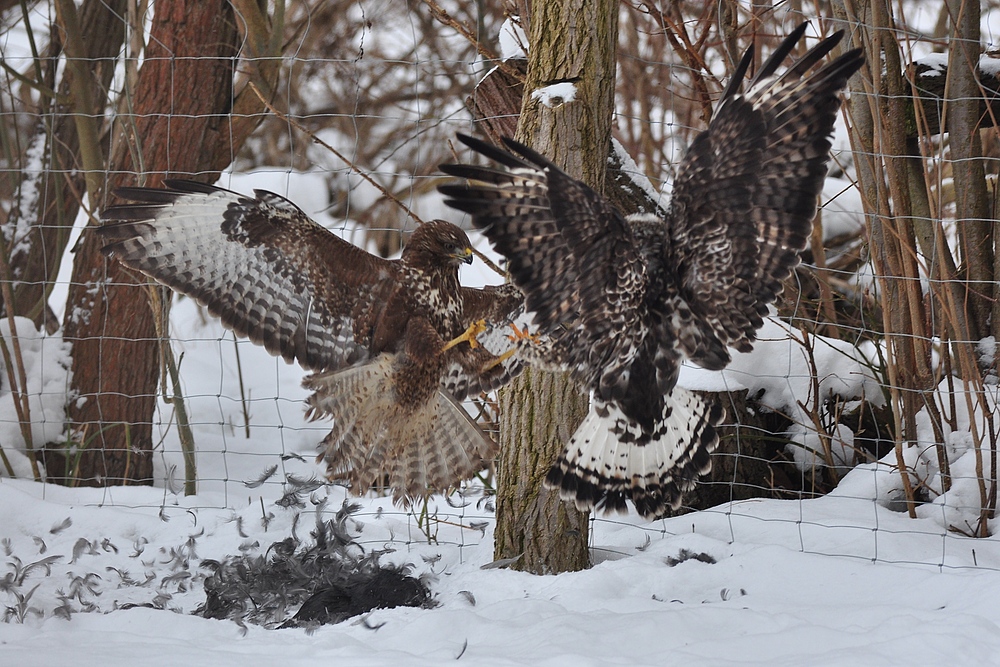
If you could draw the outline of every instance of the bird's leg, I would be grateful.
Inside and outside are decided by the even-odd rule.
[[[508,339],[515,343],[522,341],[537,342],[539,338],[539,334],[531,334],[526,326],[522,329],[517,326],[513,321],[509,325],[514,334],[508,335]]]
[[[483,319],[472,322],[467,329],[461,335],[446,343],[442,349],[442,352],[463,342],[467,342],[473,350],[480,346],[480,344],[477,339],[478,335],[486,331],[487,328]]]
[[[527,327],[522,329],[518,328],[514,322],[509,324],[514,333],[508,337],[515,345],[484,365],[481,372],[486,372],[501,364],[517,353],[520,349],[518,343],[522,341],[537,342],[539,334],[530,334]]]
[[[481,372],[484,373],[492,369],[501,364],[519,351],[517,347],[512,347],[482,366]]]

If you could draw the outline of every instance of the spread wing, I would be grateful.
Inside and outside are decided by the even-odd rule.
[[[276,194],[256,190],[254,198],[191,181],[165,181],[169,189],[123,188],[117,194],[135,203],[107,208],[97,232],[107,243],[104,252],[132,268],[200,301],[231,330],[314,372],[303,383],[315,392],[308,400],[310,417],[333,417],[333,429],[320,445],[330,476],[347,479],[358,494],[387,481],[397,501],[447,489],[474,474],[495,454],[496,446],[458,403],[470,394],[497,388],[521,370],[516,357],[499,362],[489,349],[464,343],[445,345],[471,323],[484,320],[488,333],[497,334],[524,301],[519,289],[510,285],[475,290],[458,285],[457,261],[472,260],[466,233],[446,221],[432,221],[418,227],[399,261],[380,259],[346,242],[308,218],[303,211]]]
[[[746,93],[739,92],[751,59],[750,50],[740,63],[707,130],[696,139],[681,165],[668,219],[643,214],[625,219],[595,192],[567,176],[542,157],[516,142],[505,140],[510,153],[462,136],[461,141],[502,166],[441,165],[445,173],[471,180],[466,184],[441,187],[449,205],[467,211],[508,261],[509,271],[526,295],[526,308],[554,340],[555,358],[592,389],[591,410],[547,476],[546,484],[581,507],[624,508],[628,498],[644,516],[656,517],[679,505],[681,496],[709,466],[723,412],[716,402],[676,386],[678,362],[685,356],[708,368],[722,368],[731,360],[726,346],[749,350],[769,303],[773,302],[807,240],[826,169],[839,92],[863,62],[860,50],[850,51],[813,72],[809,72],[840,41],[840,33],[818,44],[778,76],[776,70],[805,32],[805,24],[788,37],[752,79]]]
[[[102,250],[128,266],[196,299],[224,322],[225,326],[306,369],[319,371],[341,367],[368,358],[367,339],[377,311],[392,287],[396,273],[394,262],[373,256],[323,228],[285,198],[259,189],[253,198],[193,181],[167,180],[168,189],[122,188],[116,194],[135,203],[110,207],[101,215],[105,224],[95,231],[108,243]]]
[[[810,74],[810,70],[840,42],[843,33],[837,33],[817,44],[778,76],[776,70],[805,32],[805,22],[785,39],[748,84],[746,93],[739,92],[753,53],[749,49],[734,74],[707,129],[692,144],[679,169],[668,222],[670,264],[685,268],[680,277],[683,295],[695,309],[700,310],[722,344],[749,351],[768,307],[781,291],[781,283],[799,262],[799,254],[807,242],[827,167],[835,118],[839,108],[838,96],[848,77],[863,64],[860,50],[850,51]]]
[[[473,214],[473,224],[482,229],[498,251],[506,257],[513,281],[525,293],[525,310],[543,335],[553,335],[557,363],[573,372],[584,384],[615,384],[620,366],[613,359],[630,351],[629,337],[642,337],[642,304],[646,280],[644,267],[625,219],[595,190],[556,167],[551,161],[520,143],[505,138],[509,153],[471,137],[458,135],[460,141],[504,166],[499,168],[464,165],[440,165],[443,172],[474,182],[440,187],[449,205]]]

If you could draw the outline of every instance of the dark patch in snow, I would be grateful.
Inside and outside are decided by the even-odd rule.
[[[262,554],[232,556],[221,561],[202,560],[202,567],[213,571],[205,580],[206,601],[193,612],[206,618],[229,619],[241,624],[251,623],[268,627],[299,627],[312,628],[327,623],[334,623],[378,609],[405,606],[429,608],[434,605],[427,583],[423,579],[410,576],[408,567],[381,566],[379,559],[386,551],[367,552],[355,540],[348,527],[351,516],[360,505],[345,503],[331,520],[322,521],[322,505],[318,506],[316,527],[311,533],[313,543],[305,545],[294,535],[274,543]]]
[[[717,562],[715,558],[708,554],[704,553],[699,553],[693,552],[687,549],[681,549],[676,558],[672,557],[665,558],[664,561],[668,566],[672,567],[689,560],[696,560],[708,564],[714,564]]]

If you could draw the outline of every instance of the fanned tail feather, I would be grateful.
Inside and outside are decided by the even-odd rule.
[[[314,392],[307,400],[307,418],[332,417],[334,422],[331,431],[319,445],[320,451],[316,461],[326,460],[329,478],[346,481],[360,494],[379,484],[382,463],[386,458],[389,446],[385,431],[385,417],[392,408],[391,376],[392,360],[391,355],[381,355],[372,361],[335,371],[312,374],[303,380],[303,387]]]
[[[549,472],[544,484],[549,488],[558,489],[563,499],[573,501],[580,510],[596,508],[606,511],[626,512],[626,500],[631,500],[639,514],[650,519],[662,517],[669,510],[679,507],[683,493],[693,488],[698,477],[708,472],[711,466],[710,455],[718,443],[717,425],[723,420],[723,410],[717,402],[676,386],[665,398],[663,415],[655,426],[652,440],[640,445],[642,438],[637,436],[638,425],[631,422],[613,402],[592,401],[591,410]]]
[[[315,392],[307,401],[309,418],[332,417],[334,422],[331,432],[321,443],[317,461],[325,460],[330,478],[348,482],[353,493],[361,495],[373,488],[393,488],[393,501],[405,503],[433,492],[443,492],[480,471],[496,456],[496,445],[453,398],[440,391],[430,400],[403,414],[392,393],[393,355],[384,354],[371,361],[338,371],[314,374],[304,379],[303,386]]]
[[[443,392],[438,391],[434,400],[428,402],[426,413],[400,422],[401,429],[396,433],[399,455],[390,457],[389,482],[395,492],[394,499],[398,501],[402,498],[399,490],[404,489],[410,498],[420,497],[428,492],[443,492],[484,469],[496,457],[497,447],[456,401]]]

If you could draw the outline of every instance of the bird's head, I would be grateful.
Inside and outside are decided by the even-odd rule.
[[[471,264],[473,259],[473,253],[470,240],[463,230],[451,223],[441,220],[433,220],[420,225],[414,232],[403,251],[403,257],[412,260],[418,257],[425,261],[430,261],[437,265],[456,266],[462,263]]]

